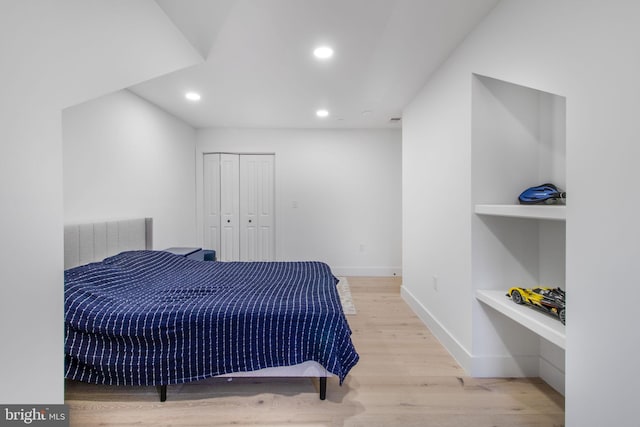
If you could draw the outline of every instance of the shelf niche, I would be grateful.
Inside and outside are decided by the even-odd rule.
[[[565,286],[565,262],[566,210],[564,206],[520,206],[516,199],[525,188],[549,182],[566,191],[565,154],[566,99],[560,96],[488,77],[472,75],[472,206],[472,287],[477,299],[473,306],[473,354],[478,356],[472,372],[473,376],[539,376],[560,392],[564,393],[564,345],[544,334],[538,326],[523,324],[519,311],[499,310],[500,304],[488,304],[486,294],[505,294],[510,287]]]

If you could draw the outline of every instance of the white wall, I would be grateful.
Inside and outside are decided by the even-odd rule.
[[[640,156],[640,122],[637,118],[640,107],[640,56],[637,51],[640,29],[637,24],[640,3],[622,0],[602,2],[574,0],[552,1],[503,0],[430,80],[403,114],[403,287],[415,298],[412,302],[437,323],[449,349],[473,357],[471,307],[474,302],[471,286],[471,186],[470,165],[472,72],[566,97],[567,261],[566,276],[569,307],[566,356],[566,421],[568,426],[636,425],[637,419],[634,379],[640,377],[640,366],[635,362],[640,348],[640,335],[634,327],[638,301],[624,296],[637,294],[639,222],[636,215],[638,204],[632,196],[640,177],[637,161]],[[438,183],[448,189],[431,198],[424,198],[423,182]],[[433,274],[440,276],[440,293],[433,292],[430,286]]]
[[[95,0],[50,1],[46,0],[3,0],[0,4],[0,94],[0,221],[0,325],[0,402],[8,404],[60,404],[64,398],[63,365],[63,188],[61,110],[68,106],[198,62],[200,58],[153,1]]]
[[[400,275],[401,253],[401,135],[400,130],[332,130],[206,129],[198,132],[197,158],[198,196],[198,216],[202,211],[202,152],[275,153],[276,223],[276,257],[280,260],[319,260],[327,262],[338,275]],[[202,225],[200,221],[199,238],[202,241]]]
[[[187,124],[128,91],[124,90],[63,110],[64,223],[78,223],[117,218],[152,217],[154,221],[154,248],[159,249],[174,246],[196,246],[195,153],[196,131]]]

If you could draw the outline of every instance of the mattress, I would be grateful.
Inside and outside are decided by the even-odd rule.
[[[336,287],[337,281],[327,264],[316,262],[202,262],[159,251],[130,251],[93,263],[65,270],[65,378],[92,383],[119,385],[163,385],[187,382],[235,372],[246,372],[272,367],[289,366],[309,361],[316,361],[338,377],[341,383],[359,358],[351,340],[351,331],[343,313]]]

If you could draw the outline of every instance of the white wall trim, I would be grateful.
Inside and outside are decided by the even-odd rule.
[[[411,307],[414,312],[423,322],[435,336],[467,373],[472,373],[473,361],[472,355],[467,350],[429,311],[405,286],[401,286],[401,295],[404,301]]]
[[[536,355],[510,356],[500,355],[473,355],[455,338],[407,288],[403,286],[400,291],[403,299],[411,308],[452,356],[459,363],[466,373],[475,377],[541,377],[555,389],[564,395],[564,373],[549,362]]]
[[[395,276],[402,277],[402,267],[337,267],[331,266],[331,269],[334,275],[339,276],[375,277],[388,277]]]
[[[475,377],[539,377],[539,362],[540,358],[536,355],[509,356],[507,355],[485,355],[481,356],[472,356],[472,366],[471,375]]]
[[[548,384],[553,388],[564,396],[565,394],[565,372],[556,366],[551,362],[546,360],[544,357],[539,357],[539,376]]]

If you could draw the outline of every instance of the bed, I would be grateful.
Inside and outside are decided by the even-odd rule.
[[[129,220],[65,226],[65,377],[89,383],[119,385],[159,385],[161,401],[166,400],[167,385],[196,381],[215,376],[318,377],[320,399],[326,399],[326,377],[337,376],[341,384],[359,357],[350,339],[351,331],[342,310],[336,288],[337,281],[326,264],[319,262],[221,262],[199,261],[162,251],[152,251],[152,221],[148,219]]]

